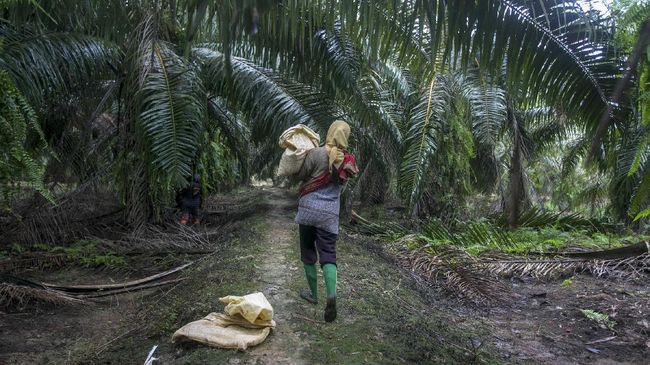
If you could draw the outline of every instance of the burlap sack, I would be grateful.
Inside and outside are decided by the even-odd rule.
[[[186,324],[172,335],[172,343],[188,342],[192,341],[215,347],[244,350],[249,347],[258,345],[264,341],[270,333],[271,327],[246,328],[239,325],[232,324],[230,320],[223,318],[224,314],[216,313],[211,313],[203,319]]]
[[[320,142],[318,134],[305,125],[299,124],[286,130],[279,138],[279,144],[281,148],[286,148],[281,158],[277,173],[278,176],[289,176],[297,174],[302,166],[306,155],[309,150],[318,146]]]
[[[234,348],[243,350],[249,347],[257,345],[264,341],[276,324],[273,320],[273,308],[262,293],[255,293],[243,296],[228,296],[219,299],[228,306],[223,310],[227,313],[211,313],[204,318],[187,324],[175,332],[172,337],[172,343],[194,341],[211,346],[223,348]]]

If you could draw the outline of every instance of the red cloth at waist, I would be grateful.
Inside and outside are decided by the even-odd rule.
[[[312,179],[301,185],[299,192],[299,198],[307,194],[317,190],[326,185],[331,181],[331,173],[326,170],[320,175]]]
[[[317,190],[323,187],[332,181],[332,176],[330,171],[326,170],[321,174],[314,178],[313,178],[302,185],[299,190],[299,197],[300,197]],[[345,181],[359,173],[356,164],[356,158],[351,154],[346,152],[342,163],[336,171],[338,172],[338,181]]]

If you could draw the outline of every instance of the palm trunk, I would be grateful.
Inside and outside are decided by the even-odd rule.
[[[509,107],[508,114],[513,132],[513,151],[511,156],[509,190],[510,193],[508,206],[509,210],[508,221],[510,228],[516,228],[518,225],[518,221],[520,213],[521,203],[523,199],[523,179],[522,146],[521,136],[517,119],[513,108]]]
[[[643,25],[632,53],[628,59],[625,72],[622,78],[617,81],[616,85],[606,109],[602,116],[598,126],[595,132],[588,157],[588,160],[594,159],[600,147],[601,141],[611,124],[613,111],[614,111],[613,105],[618,104],[629,82],[634,74],[647,46],[650,44],[650,20],[646,20]]]

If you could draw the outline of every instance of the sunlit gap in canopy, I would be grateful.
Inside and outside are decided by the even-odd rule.
[[[577,3],[581,6],[584,11],[593,10],[599,11],[602,15],[606,16],[610,16],[609,7],[611,0],[578,0]]]

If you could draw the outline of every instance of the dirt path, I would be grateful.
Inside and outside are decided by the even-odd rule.
[[[256,274],[263,286],[261,290],[273,305],[277,327],[272,336],[264,343],[251,350],[249,364],[267,363],[300,364],[305,362],[301,360],[304,347],[301,343],[299,334],[293,331],[288,325],[292,319],[290,308],[297,306],[297,297],[288,284],[291,279],[291,273],[298,270],[298,263],[289,260],[295,245],[296,231],[292,212],[295,208],[295,203],[288,198],[285,191],[274,189],[269,191],[268,201],[270,208],[264,217],[265,222],[268,229],[260,236],[261,250],[259,254],[261,261],[256,267]]]
[[[413,280],[379,255],[343,238],[339,242],[338,319],[333,323],[324,323],[323,316],[324,303],[310,305],[299,298],[298,291],[306,285],[299,257],[297,227],[293,222],[296,206],[295,194],[280,189],[266,188],[263,195],[269,209],[251,219],[235,240],[213,260],[190,275],[203,278],[174,299],[165,304],[165,313],[153,321],[168,322],[163,331],[144,342],[135,342],[141,352],[155,344],[161,344],[158,353],[163,364],[339,364],[470,363],[492,356],[482,348],[473,346],[486,335],[481,328],[467,328],[445,321],[426,298],[417,291]],[[245,351],[224,350],[195,345],[173,346],[166,342],[173,330],[212,311],[221,311],[223,307],[216,298],[227,295],[242,295],[256,291],[263,292],[274,308],[277,327],[263,344]],[[133,353],[134,348],[126,344],[118,353]],[[319,293],[325,292],[322,275],[319,271]]]
[[[258,282],[258,289],[264,293],[274,307],[277,327],[264,343],[247,351],[245,358],[231,358],[228,363],[265,364],[335,364],[427,362],[435,359],[450,362],[478,359],[479,351],[471,349],[472,339],[476,340],[476,335],[469,331],[470,337],[437,321],[435,312],[430,310],[430,305],[413,287],[414,283],[382,258],[351,242],[339,241],[339,318],[331,325],[322,321],[324,303],[314,306],[299,299],[298,290],[306,285],[299,256],[297,227],[293,221],[297,202],[294,194],[281,189],[268,189],[266,197],[269,209],[261,218],[263,230],[255,237],[260,241],[252,244],[260,254],[255,254],[255,277]],[[322,274],[319,270],[319,294],[325,291]]]

